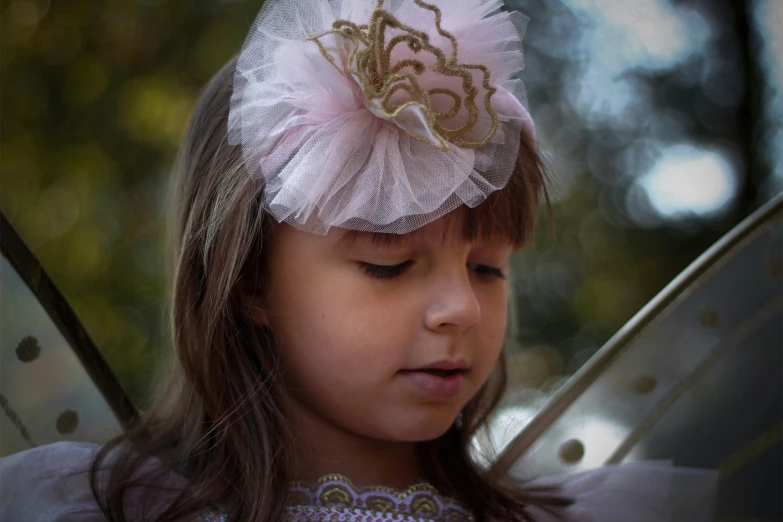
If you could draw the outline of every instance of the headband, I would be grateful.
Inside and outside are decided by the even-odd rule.
[[[237,59],[228,124],[229,144],[241,146],[246,167],[253,177],[263,179],[266,210],[276,219],[311,233],[324,234],[332,227],[371,232],[408,233],[463,205],[475,207],[495,191],[503,188],[512,175],[523,131],[534,143],[535,131],[526,104],[524,85],[514,77],[524,66],[521,40],[528,20],[522,13],[501,11],[503,0],[266,0]]]

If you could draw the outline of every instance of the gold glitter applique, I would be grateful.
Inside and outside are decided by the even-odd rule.
[[[351,506],[354,501],[353,497],[345,487],[341,486],[333,486],[322,493],[321,497],[321,501],[324,505],[328,505]]]
[[[491,97],[497,90],[489,84],[490,70],[483,64],[460,64],[457,60],[458,45],[454,36],[441,27],[441,11],[435,6],[420,0],[413,0],[417,6],[434,14],[436,28],[439,34],[451,42],[451,52],[448,58],[442,50],[430,44],[428,35],[404,24],[383,8],[383,0],[378,0],[368,24],[359,25],[343,19],[334,21],[332,30],[305,37],[317,44],[322,55],[347,78],[355,77],[365,98],[388,119],[396,118],[408,109],[419,109],[433,138],[416,133],[409,128],[402,129],[415,138],[427,142],[442,151],[450,150],[449,143],[465,148],[479,148],[485,146],[497,131],[498,117],[491,104]],[[429,70],[444,76],[461,78],[462,93],[443,88],[423,89],[416,78],[428,69],[422,60],[407,58],[392,64],[391,55],[396,46],[405,43],[414,54],[429,53],[435,57],[435,64]],[[482,72],[482,85],[486,92],[483,101],[484,107],[491,120],[491,125],[485,135],[473,140],[466,137],[475,130],[479,117],[479,110],[476,100],[479,90],[474,86],[472,69]],[[319,39],[331,34],[342,37],[347,58],[340,66]],[[435,111],[431,99],[432,95],[446,95],[454,103],[448,111]],[[463,108],[467,111],[467,121],[455,128],[448,128],[444,122],[458,115]],[[392,98],[399,93],[405,93],[405,101],[392,102]],[[386,41],[388,29],[402,32]],[[415,124],[409,119],[407,125]]]
[[[446,522],[473,522],[473,518],[468,516],[464,513],[456,510],[450,510],[445,517]]]
[[[418,515],[425,514],[432,517],[437,516],[439,510],[437,505],[430,496],[422,495],[413,499],[411,503],[411,512]]]
[[[296,505],[305,504],[309,501],[309,497],[305,493],[297,491],[289,491],[287,495],[286,501],[286,505]]]
[[[390,513],[394,511],[396,507],[396,505],[393,501],[388,498],[379,496],[369,496],[366,501],[366,507],[371,510],[381,513]]]

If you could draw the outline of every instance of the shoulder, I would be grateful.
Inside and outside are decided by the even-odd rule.
[[[90,482],[90,468],[100,445],[80,442],[59,442],[28,450],[0,459],[0,522],[22,520],[31,522],[56,521],[94,522],[106,520],[94,496]],[[149,514],[163,511],[187,485],[186,480],[163,467],[157,459],[148,459],[135,477],[145,481],[145,487],[130,488],[125,499],[125,511],[132,520],[149,520]],[[99,480],[104,479],[103,468],[99,474]]]
[[[82,462],[88,466],[90,461],[101,446],[93,443],[60,441],[55,443],[40,446],[0,458],[0,475],[11,469],[19,469],[29,466],[46,468],[53,466],[58,468],[67,467],[72,470],[83,468]]]
[[[88,470],[92,459],[99,446],[94,444],[69,442],[59,442],[14,454],[0,459],[0,521],[23,520],[32,522],[47,521],[72,520],[82,522],[103,520],[90,488]]]
[[[712,470],[674,467],[669,461],[652,461],[618,464],[573,474],[542,479],[531,482],[530,486],[557,486],[563,495],[573,500],[573,505],[566,509],[564,522],[617,522],[631,520],[638,522],[708,522],[713,520],[719,472]],[[547,513],[534,513],[541,522],[548,522]]]

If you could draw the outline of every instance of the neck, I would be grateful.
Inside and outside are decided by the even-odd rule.
[[[377,440],[353,433],[331,423],[326,419],[322,418],[297,402],[293,407],[292,417],[294,433],[294,446],[290,461],[290,469],[293,480],[312,482],[328,474],[340,474],[345,476],[358,486],[382,485],[394,488],[403,489],[415,483],[421,482],[421,477],[417,467],[416,443]]]

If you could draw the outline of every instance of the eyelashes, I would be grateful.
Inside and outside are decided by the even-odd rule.
[[[395,265],[379,265],[361,262],[359,264],[360,266],[367,275],[380,279],[392,279],[401,275],[414,263],[411,259],[402,263]],[[468,263],[467,266],[482,278],[487,279],[507,279],[501,269],[485,265],[473,263]]]
[[[391,279],[397,277],[403,273],[412,265],[413,261],[410,260],[396,265],[379,265],[361,262],[359,264],[366,274],[379,279]]]
[[[468,267],[475,271],[478,274],[483,277],[492,278],[506,279],[505,275],[502,270],[498,268],[485,265],[472,263],[468,263]]]

